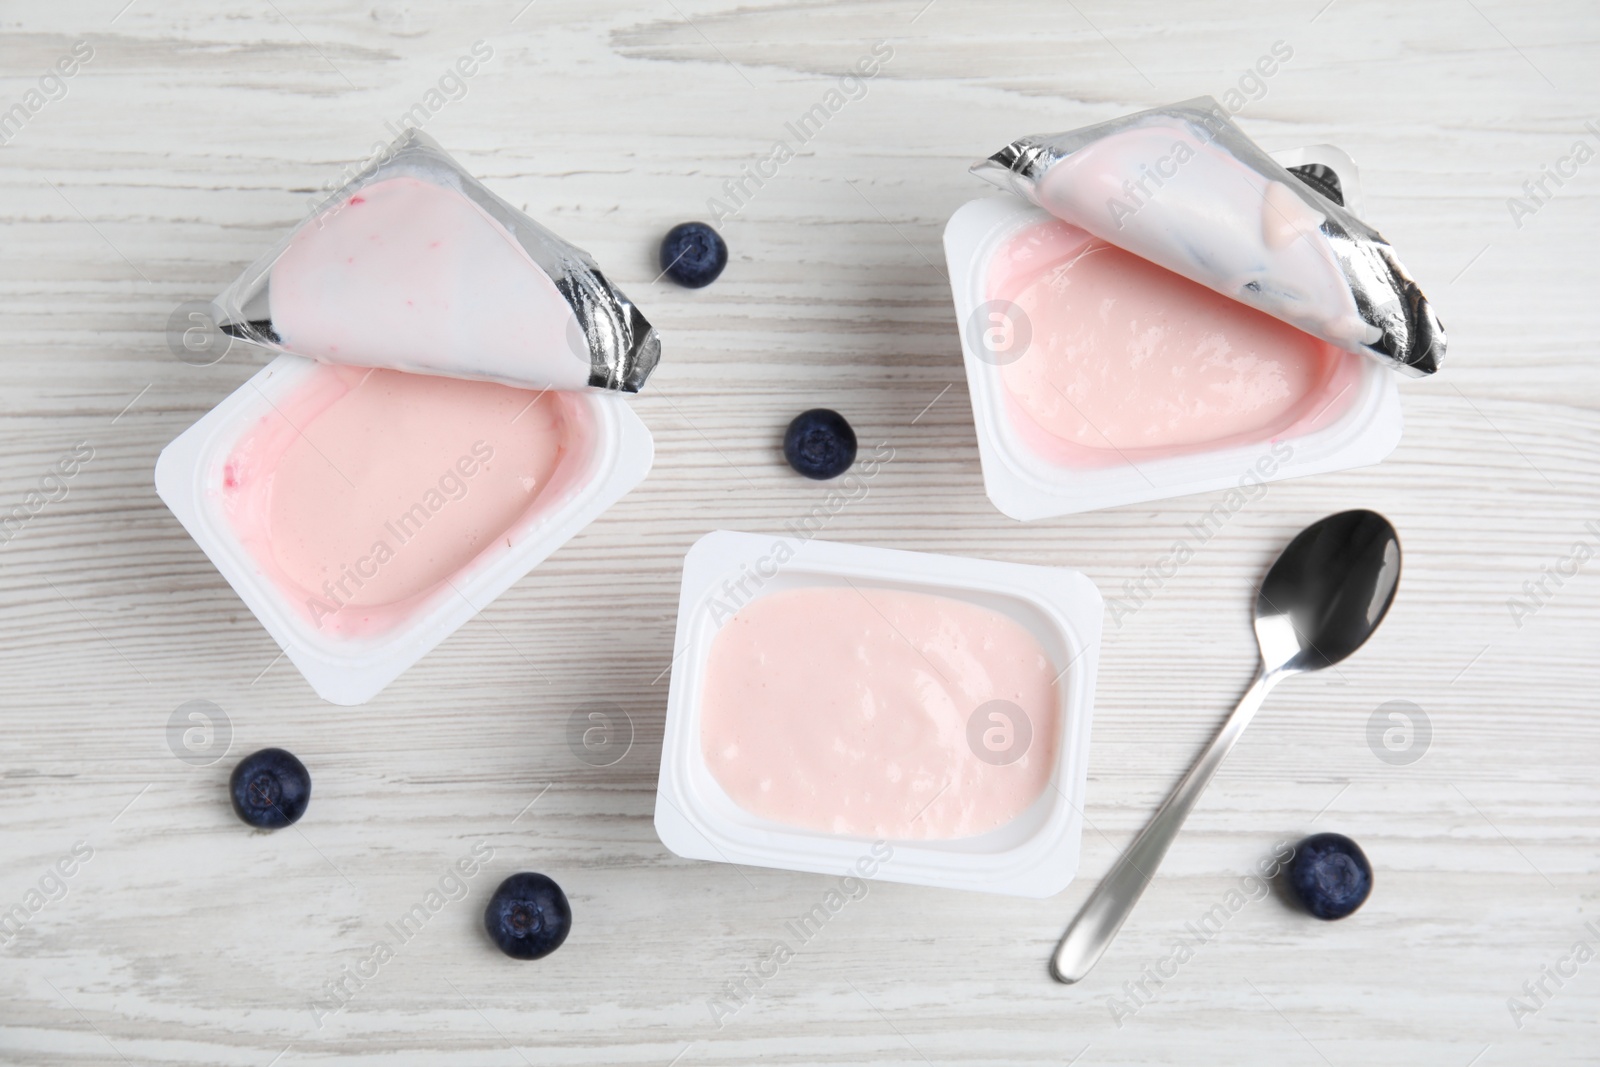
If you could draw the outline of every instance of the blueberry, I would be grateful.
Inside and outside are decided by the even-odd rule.
[[[790,422],[784,437],[784,455],[790,466],[801,475],[817,480],[826,480],[839,476],[851,467],[857,454],[857,439],[849,423],[835,411],[820,408],[804,411]]]
[[[510,876],[503,881],[490,899],[485,912],[485,927],[491,939],[509,957],[526,960],[538,959],[548,955],[561,946],[570,931],[572,914],[567,897],[552,879],[540,873],[522,872]]]
[[[710,284],[723,272],[728,260],[728,248],[721,236],[707,224],[696,222],[686,222],[673,227],[662,240],[659,259],[661,271],[686,288],[700,288]]]
[[[1307,164],[1287,169],[1306,185],[1341,207],[1345,204],[1339,175],[1331,168],[1322,164]]]
[[[311,784],[309,773],[303,763],[289,752],[276,748],[267,748],[244,757],[235,768],[230,779],[230,792],[234,810],[245,823],[261,829],[275,829],[289,826],[301,818],[309,803]]]
[[[1348,916],[1359,908],[1370,894],[1373,878],[1371,865],[1359,846],[1349,838],[1335,833],[1319,833],[1306,838],[1298,845],[1288,871],[1289,885],[1310,914],[1323,920],[1335,920]]]

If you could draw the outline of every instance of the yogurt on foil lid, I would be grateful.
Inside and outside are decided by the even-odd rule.
[[[379,162],[347,185],[239,277],[216,301],[219,327],[237,337],[326,362],[499,382],[517,387],[638,391],[660,359],[660,339],[635,306],[603,276],[591,258],[490,193],[429,138],[412,130],[395,142]]]
[[[1269,157],[1235,125],[1215,99],[1204,97],[1065,133],[1022,137],[972,168],[974,173],[1104,240],[1348,351],[1366,353],[1415,377],[1435,373],[1445,352],[1445,334],[1434,310],[1381,235],[1344,208],[1315,174],[1293,173]]]

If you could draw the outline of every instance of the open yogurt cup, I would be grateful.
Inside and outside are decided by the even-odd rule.
[[[1335,347],[1110,246],[1010,193],[968,202],[951,217],[944,240],[987,493],[1001,512],[1024,521],[1221,489],[1253,492],[1265,482],[1377,463],[1395,449],[1402,433],[1402,417],[1394,372],[1376,361]],[[1143,349],[1138,320],[1117,323],[1114,300],[1137,291],[1147,316],[1169,313],[1172,329],[1215,320],[1206,388],[1224,404],[1189,404],[1185,414],[1144,419],[1141,404],[1161,413],[1173,374],[1189,368],[1161,366],[1161,345]],[[1087,395],[1059,387],[1040,352],[1067,328],[1086,330],[1085,321],[1108,315],[1106,366],[1076,369],[1077,379],[1102,388],[1103,410]],[[1352,209],[1360,209],[1355,167],[1337,148],[1318,146],[1275,156],[1288,167],[1315,163],[1335,172]],[[1228,399],[1237,399],[1240,413],[1228,410]]]
[[[1053,896],[1077,872],[1093,695],[1104,603],[1092,582],[1076,571],[719,530],[700,539],[686,554],[655,816],[657,834],[670,851],[688,858],[1035,897]],[[897,716],[891,686],[895,670],[938,692],[924,703],[927,718]],[[746,654],[764,641],[810,632],[826,639],[791,656]],[[770,685],[783,689],[767,705],[741,697]],[[801,612],[821,609],[830,626],[814,626]],[[833,698],[853,685],[866,695],[842,702]],[[968,702],[941,704],[941,693],[960,691]],[[986,700],[995,695],[1016,696],[1019,704]],[[787,722],[767,714],[786,707]],[[1037,699],[1031,717],[1021,704]],[[868,674],[851,674],[866,661]]]
[[[653,442],[648,430],[617,393],[522,390],[492,383],[332,365],[282,354],[163,449],[154,474],[159,495],[320,696],[339,705],[362,705],[644,479],[653,461]]]

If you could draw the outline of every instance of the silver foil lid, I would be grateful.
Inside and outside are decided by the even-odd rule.
[[[571,310],[560,353],[542,353],[516,365],[476,363],[471,352],[440,352],[437,359],[392,360],[377,356],[351,357],[350,362],[402,370],[495,381],[531,388],[581,386],[637,393],[660,361],[660,338],[632,301],[610,282],[587,253],[567,242],[493,194],[428,136],[411,128],[382,150],[358,175],[320,203],[315,212],[242,273],[213,303],[218,326],[226,333],[275,350],[293,352],[332,362],[343,362],[326,351],[301,351],[274,326],[270,286],[274,267],[304,228],[322,226],[369,186],[397,178],[417,179],[459,193],[496,223],[550,281]],[[587,381],[583,374],[573,361],[587,362]],[[557,361],[541,365],[539,358]]]
[[[1236,126],[1214,98],[1203,97],[1064,133],[1022,137],[971,168],[974,173],[1102,239],[1350,351],[1366,353],[1414,377],[1435,373],[1445,353],[1446,338],[1436,313],[1383,237],[1348,211],[1316,173],[1292,173],[1272,159]]]

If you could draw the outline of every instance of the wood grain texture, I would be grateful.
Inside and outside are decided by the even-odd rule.
[[[0,1061],[9,1064],[894,1064],[1590,1064],[1600,963],[1588,962],[1518,1026],[1506,1003],[1566,956],[1600,912],[1599,563],[1589,563],[1519,626],[1506,605],[1600,521],[1600,319],[1593,251],[1600,239],[1600,161],[1590,162],[1519,228],[1505,204],[1600,118],[1600,17],[1581,0],[1291,3],[591,0],[444,3],[73,2],[9,6],[0,20],[0,106],[8,107],[80,39],[94,58],[0,150],[0,506],[9,511],[77,441],[95,455],[0,553],[0,910],[21,902],[80,841],[93,854],[0,950]],[[984,189],[964,167],[1009,139],[1231,87],[1279,39],[1294,51],[1240,120],[1268,148],[1335,142],[1361,161],[1369,218],[1397,245],[1440,309],[1453,343],[1442,375],[1404,385],[1405,443],[1381,467],[1272,485],[1104,641],[1081,877],[1056,900],[1022,901],[874,883],[719,1029],[706,1005],[824,893],[829,878],[682,861],[662,849],[651,825],[680,558],[707,529],[777,530],[824,494],[781,468],[777,436],[799,407],[834,405],[896,457],[826,529],[828,539],[1082,568],[1113,597],[1221,497],[1219,493],[1019,526],[985,500],[939,238],[945,218]],[[657,439],[652,478],[365,708],[319,702],[152,492],[160,448],[264,362],[243,351],[205,369],[172,358],[164,325],[178,302],[216,293],[480,39],[495,55],[425,127],[496,191],[593,253],[666,335],[666,359],[637,408]],[[1277,549],[1308,520],[1347,506],[1376,507],[1396,521],[1407,551],[1400,597],[1378,640],[1338,671],[1281,686],[1214,784],[1111,954],[1080,987],[1053,985],[1044,963],[1065,922],[1250,679],[1249,591]],[[1378,869],[1376,895],[1353,920],[1316,925],[1271,898],[1247,905],[1120,1026],[1109,1006],[1278,842],[1318,828],[1360,839]],[[654,282],[653,240],[672,223],[693,217],[880,39],[895,49],[885,69],[724,226],[734,257],[722,281],[697,293]],[[502,960],[478,931],[484,897],[506,872],[546,870],[571,893],[578,921],[565,949],[536,966]],[[295,831],[245,833],[223,799],[232,760],[267,743],[289,746],[313,768],[315,801]],[[494,858],[332,1016],[319,1019],[313,1003],[481,840]],[[563,741],[567,715],[590,699],[620,702],[637,729],[627,758],[604,770],[580,764]],[[192,699],[214,700],[231,719],[231,756],[207,767],[181,763],[167,747],[168,715]],[[1419,763],[1389,766],[1367,747],[1368,716],[1391,699],[1423,707],[1434,735]]]

